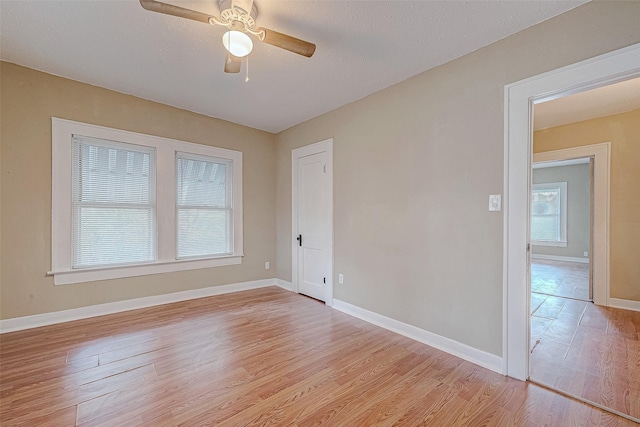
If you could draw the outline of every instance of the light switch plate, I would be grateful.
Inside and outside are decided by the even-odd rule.
[[[489,211],[501,211],[501,195],[490,195],[489,198]]]

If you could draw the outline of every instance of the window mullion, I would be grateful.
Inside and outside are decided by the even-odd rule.
[[[176,188],[175,176],[176,172],[175,165],[175,150],[170,147],[158,147],[157,174],[157,207],[158,241],[158,261],[170,261],[176,259],[176,238],[175,234],[176,220],[176,210],[175,206]]]

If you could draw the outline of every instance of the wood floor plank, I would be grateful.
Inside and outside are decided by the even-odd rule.
[[[222,295],[0,335],[0,423],[4,426],[204,426],[278,425],[300,427],[316,425],[339,426],[444,425],[451,426],[474,425],[499,426],[629,425],[624,420],[527,383],[509,379],[451,355],[341,313],[313,300],[272,287]],[[640,349],[631,338],[635,331],[623,325],[624,317],[614,318],[603,331],[601,318],[597,312],[581,326],[626,337],[627,356],[620,369],[633,378],[640,366]],[[578,306],[553,302],[543,312],[571,315]],[[597,347],[600,354],[611,360],[614,348]],[[623,391],[624,385],[609,384],[612,396]],[[583,345],[593,349],[593,343],[583,339]],[[583,386],[594,380],[585,376]]]
[[[130,387],[135,387],[150,381],[157,377],[151,365],[118,374],[86,384],[78,386],[65,387],[64,383],[53,384],[48,387],[42,387],[38,385],[21,389],[14,396],[9,410],[4,414],[0,414],[0,420],[4,422],[19,422],[26,421],[34,417],[43,417],[52,411],[59,411],[71,406],[75,407],[87,401]],[[11,418],[5,418],[6,413],[11,413]]]
[[[30,427],[34,426],[43,427],[50,427],[71,426],[75,425],[76,413],[76,406],[68,406],[52,413],[46,413],[40,416],[30,416],[29,419],[17,423],[12,421],[6,424],[8,425],[15,425],[21,427]]]

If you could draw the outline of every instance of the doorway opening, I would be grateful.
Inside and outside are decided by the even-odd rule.
[[[532,178],[530,222],[531,226],[530,277],[530,325],[531,379],[541,382],[557,368],[560,363],[566,358],[566,350],[572,341],[588,302],[593,300],[591,262],[592,255],[593,193],[593,157],[556,160],[536,163],[534,154]]]
[[[562,124],[542,130],[534,126],[531,192],[531,241],[530,270],[531,300],[530,341],[530,381],[636,421],[640,416],[640,402],[635,392],[638,388],[635,369],[624,362],[638,359],[640,352],[635,350],[640,340],[635,334],[621,335],[621,331],[640,331],[640,314],[606,306],[610,305],[609,292],[599,289],[597,304],[592,304],[589,282],[592,278],[590,265],[598,279],[593,283],[599,288],[616,277],[603,261],[607,256],[601,248],[610,248],[615,256],[619,250],[619,240],[609,238],[610,225],[620,226],[620,211],[627,221],[636,216],[640,223],[640,211],[619,209],[605,214],[604,226],[593,232],[593,224],[600,224],[602,207],[619,207],[616,201],[621,192],[632,191],[625,182],[614,181],[617,185],[610,189],[609,170],[603,171],[602,164],[619,171],[625,168],[623,157],[638,157],[633,148],[626,145],[626,138],[636,140],[640,132],[627,125],[622,132],[612,133],[611,123],[636,122],[640,116],[640,99],[635,104],[626,104],[624,98],[628,91],[637,90],[640,98],[640,79],[633,79],[534,106],[534,123],[537,123],[538,111],[549,114],[549,110],[572,110],[580,103],[584,116],[579,121]],[[593,145],[591,156],[578,159],[578,154],[588,154],[589,146],[580,145],[603,136],[612,139],[606,143]],[[542,151],[575,144],[562,152],[575,154],[572,159]],[[613,272],[630,271],[622,256],[617,255],[620,259]],[[593,117],[602,111],[601,98],[608,98],[604,117]],[[561,161],[537,162],[541,154]],[[537,246],[541,237],[549,241],[551,248]],[[603,149],[609,155],[598,155],[598,145]],[[544,108],[548,103],[561,106]],[[626,170],[625,175],[633,176],[633,171]],[[616,150],[617,156],[612,156],[612,145]],[[640,255],[640,246],[636,246],[635,253]],[[614,96],[622,90],[624,96]],[[565,226],[566,232],[557,232]]]
[[[557,298],[565,298],[586,301],[593,301],[591,262],[592,192],[593,158],[585,157],[581,158],[534,163],[532,174],[531,215],[531,307],[533,315],[539,309],[543,310],[552,305],[557,305]],[[532,324],[532,339],[534,336],[534,329]]]
[[[533,308],[531,295],[530,270],[531,214],[532,188],[531,165],[538,161],[533,154],[533,131],[531,127],[534,107],[545,102],[632,79],[640,75],[640,45],[636,45],[508,86],[505,95],[506,120],[505,169],[506,212],[505,217],[505,371],[508,375],[524,380],[529,378],[531,354],[531,327],[529,317]],[[637,380],[638,373],[628,370],[633,366],[623,363],[609,363],[616,360],[637,360],[637,355],[615,356],[612,352],[622,347],[635,349],[638,345],[619,344],[616,336],[627,326],[637,329],[640,324],[640,313],[631,311],[609,308],[610,305],[621,307],[620,290],[625,285],[616,279],[613,299],[609,289],[609,241],[598,243],[596,235],[600,226],[595,218],[594,233],[589,256],[593,256],[593,297],[595,304],[574,300],[559,308],[567,317],[573,315],[579,319],[576,329],[592,328],[587,335],[572,334],[572,338],[577,345],[574,350],[556,346],[557,353],[564,354],[564,363],[557,370],[537,371],[532,367],[531,379],[567,394],[637,421],[640,400],[633,390],[640,390],[637,384],[623,384],[625,379]],[[610,199],[602,205],[595,204],[594,210],[605,206],[605,229],[608,224]],[[619,393],[632,399],[623,399],[617,407],[611,395]],[[632,298],[622,303],[633,310],[640,307]],[[602,257],[606,262],[605,268],[598,269],[596,261]],[[568,361],[572,352],[579,358]],[[597,360],[593,357],[599,354],[606,358]],[[585,303],[585,308],[570,306]],[[622,339],[632,339],[630,335]]]

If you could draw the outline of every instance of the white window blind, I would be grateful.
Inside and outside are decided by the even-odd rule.
[[[155,149],[78,135],[73,135],[73,157],[72,196],[73,210],[72,214],[73,242],[73,268],[81,268],[127,264],[136,264],[156,261],[157,255],[155,165]]]
[[[233,233],[232,190],[232,164],[230,160],[184,153],[177,153],[176,165],[177,185],[177,204],[177,259],[229,254],[233,253]]]

